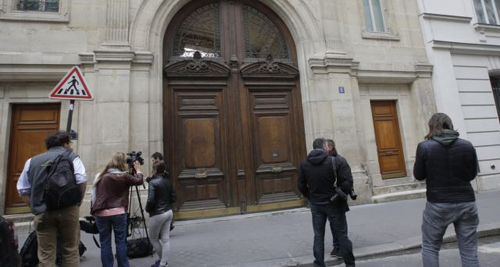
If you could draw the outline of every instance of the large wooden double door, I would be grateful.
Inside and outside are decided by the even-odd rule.
[[[295,48],[289,33],[282,21],[271,11],[256,1],[196,1],[198,5],[185,7],[170,25],[165,38],[165,77],[163,102],[164,106],[164,132],[165,150],[178,196],[177,208],[181,216],[190,212],[196,216],[206,216],[289,207],[301,205],[300,194],[296,188],[300,159],[305,156],[304,132]]]

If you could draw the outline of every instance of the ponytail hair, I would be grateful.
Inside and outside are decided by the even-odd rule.
[[[108,173],[109,169],[113,168],[117,169],[121,171],[127,171],[126,155],[122,152],[115,152],[110,160],[107,164],[103,171],[99,174],[98,174],[96,179],[94,180],[93,187],[96,187],[97,185],[105,174]]]
[[[161,175],[164,179],[168,178],[170,174],[169,173],[167,169],[166,165],[164,161],[159,161],[153,165],[153,170],[155,175]]]

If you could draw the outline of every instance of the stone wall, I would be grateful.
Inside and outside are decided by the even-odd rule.
[[[417,1],[383,0],[387,33],[370,33],[365,30],[362,0],[349,1],[333,0],[263,0],[286,24],[293,36],[297,50],[307,149],[311,149],[312,139],[321,136],[334,139],[338,145],[338,151],[348,159],[355,173],[356,187],[362,194],[362,202],[369,202],[373,187],[412,182],[411,171],[416,144],[421,140],[428,116],[435,110],[435,106],[430,77],[432,69],[428,62],[419,23]],[[190,0],[135,0],[79,1],[62,0],[61,4],[70,2],[67,15],[61,14],[57,18],[33,19],[13,18],[15,14],[5,0],[0,0],[0,7],[7,11],[0,15],[0,35],[5,37],[0,42],[0,151],[5,151],[0,156],[0,188],[6,177],[10,105],[17,102],[47,102],[47,96],[51,88],[70,66],[80,64],[94,96],[95,101],[77,103],[72,127],[80,133],[75,147],[86,165],[90,183],[98,171],[102,169],[113,151],[142,150],[146,156],[163,149],[162,107],[163,73],[163,37],[170,21],[181,7]],[[370,104],[371,99],[397,100],[408,177],[395,181],[381,180],[378,164]],[[61,113],[61,129],[65,129],[67,104],[63,103]],[[345,93],[339,93],[339,87],[344,87]],[[4,207],[0,199],[0,214]],[[151,167],[146,162],[145,172]]]

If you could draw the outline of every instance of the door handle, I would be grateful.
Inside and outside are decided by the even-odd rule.
[[[195,178],[206,178],[208,176],[207,171],[197,171],[195,174]]]
[[[278,173],[282,172],[282,167],[278,166],[273,166],[271,171],[274,173]]]

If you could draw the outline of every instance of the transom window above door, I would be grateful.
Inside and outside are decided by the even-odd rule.
[[[269,18],[259,11],[254,8],[245,5],[243,8],[244,14],[245,40],[246,56],[249,58],[266,58],[270,53],[275,58],[288,58],[288,50],[283,36],[277,27]]]
[[[221,57],[221,51],[220,28],[219,3],[214,3],[202,7],[190,14],[181,24],[175,36],[173,46],[173,55],[183,57],[192,57],[196,51],[200,52],[203,57]]]
[[[171,56],[179,58],[189,58],[194,56],[195,52],[199,52],[202,58],[213,58],[230,57],[233,55],[237,55],[239,59],[248,58],[265,59],[270,55],[275,59],[290,59],[289,49],[285,38],[280,29],[268,15],[253,7],[244,3],[248,2],[251,5],[251,1],[234,2],[223,0],[199,7],[187,15],[177,26],[171,45],[172,52]]]
[[[478,21],[478,23],[484,24],[488,24],[499,25],[500,23],[499,17],[500,11],[500,0],[474,0],[474,6],[476,13]]]

